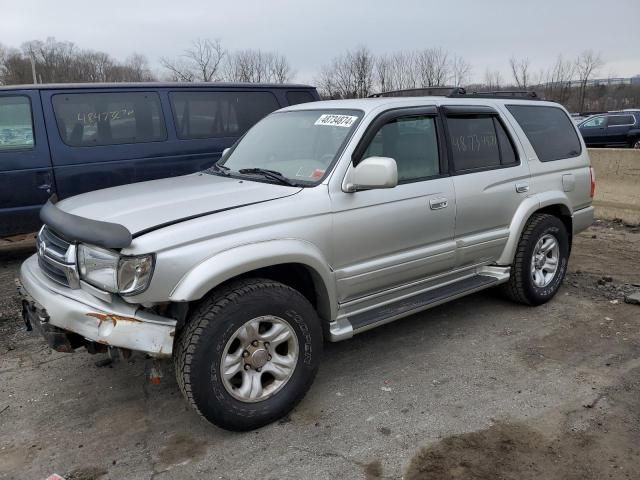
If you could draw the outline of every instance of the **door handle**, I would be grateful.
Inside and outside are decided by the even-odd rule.
[[[529,184],[527,183],[517,183],[515,186],[516,192],[519,193],[525,193],[529,192]]]
[[[52,177],[49,171],[43,172],[37,172],[36,178],[37,178],[37,187],[38,189],[47,191],[49,194],[52,187]]]
[[[446,208],[448,205],[448,200],[445,198],[437,198],[429,200],[430,207],[432,210],[436,210]]]

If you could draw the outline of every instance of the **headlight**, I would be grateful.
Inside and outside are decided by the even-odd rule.
[[[122,256],[109,250],[80,244],[78,248],[78,264],[81,278],[92,285],[109,292],[130,295],[142,292],[147,288],[153,272],[154,262],[153,254],[137,256]]]

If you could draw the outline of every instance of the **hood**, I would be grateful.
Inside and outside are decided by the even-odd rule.
[[[116,223],[125,226],[134,236],[159,227],[220,211],[273,200],[298,193],[301,188],[219,176],[201,173],[125,185],[86,193],[60,201],[55,205],[62,211],[94,220]]]

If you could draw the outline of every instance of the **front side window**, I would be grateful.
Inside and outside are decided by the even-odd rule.
[[[436,132],[435,119],[429,116],[421,116],[417,117],[402,117],[394,119],[380,128],[367,148],[362,158],[377,156],[393,158],[397,163],[398,183],[404,183],[434,176],[440,174],[438,145]]]
[[[606,124],[606,117],[602,116],[598,116],[588,120],[583,123],[582,122],[581,128],[589,128],[604,127]]]
[[[634,124],[636,119],[631,115],[613,115],[608,117],[608,127],[617,126],[630,126]]]
[[[109,93],[87,93],[57,94],[53,96],[53,105],[59,132],[64,143],[74,147],[97,146],[161,141],[166,139],[166,133],[159,96],[155,93],[141,92],[111,92]]]
[[[575,157],[581,154],[581,144],[574,125],[567,114],[561,108],[549,106],[521,105],[508,105],[507,108],[521,127],[536,153],[539,160],[543,162],[560,160]]]
[[[467,115],[463,116],[448,117],[447,122],[453,162],[456,172],[462,172],[510,166],[518,163],[518,158],[512,143],[502,124],[495,116]]]
[[[280,108],[279,104],[273,94],[269,92],[253,92],[241,91],[237,92],[170,92],[170,98],[178,139],[195,139],[229,137],[240,136],[257,122],[270,113]]]
[[[359,122],[362,115],[360,110],[304,110],[277,112],[266,117],[249,130],[246,134],[219,163],[230,175],[250,173],[253,169],[265,169],[277,172],[293,183],[304,185],[315,184],[322,180],[340,154]],[[214,167],[211,173],[218,171]],[[262,177],[268,180],[267,176]]]
[[[29,98],[25,96],[2,96],[0,99],[0,152],[33,148],[34,141],[31,106]]]

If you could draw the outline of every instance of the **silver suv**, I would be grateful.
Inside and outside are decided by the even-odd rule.
[[[37,254],[25,261],[19,272],[26,324],[42,332],[54,349],[68,352],[84,345],[90,352],[111,350],[138,351],[157,357],[173,357],[178,383],[188,402],[206,419],[228,430],[249,430],[281,418],[299,402],[314,380],[325,340],[337,341],[468,294],[500,285],[509,297],[524,304],[539,305],[553,298],[565,275],[573,235],[592,224],[594,180],[585,145],[565,110],[558,103],[460,94],[454,97],[412,97],[316,102],[281,109],[260,121],[209,170],[200,173],[95,191],[43,206]]]

